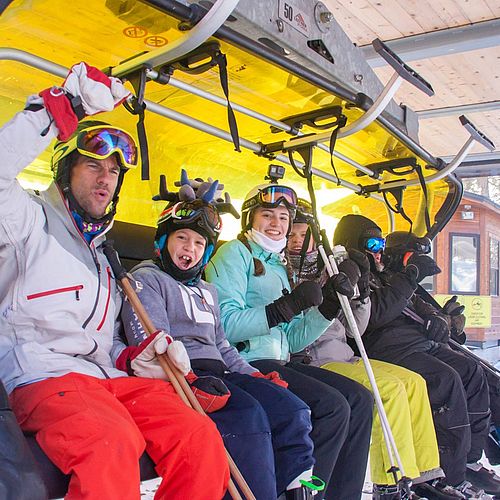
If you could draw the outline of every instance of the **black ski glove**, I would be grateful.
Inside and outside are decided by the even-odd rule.
[[[464,344],[466,340],[466,336],[464,331],[466,319],[465,315],[463,313],[465,309],[465,306],[461,305],[457,300],[458,297],[455,295],[444,304],[443,308],[443,312],[450,317],[450,334],[453,339],[461,344]]]
[[[369,283],[370,279],[370,263],[367,256],[362,252],[355,249],[350,248],[348,251],[350,259],[356,263],[360,271],[361,275],[358,280],[359,299],[363,300],[370,296],[370,291]]]
[[[440,315],[432,314],[433,315],[428,315],[423,318],[424,322],[424,329],[428,339],[440,343],[448,343],[450,335],[450,331],[446,319]]]
[[[422,254],[413,253],[409,259],[404,270],[404,273],[411,275],[416,282],[418,283],[428,276],[432,276],[440,273],[441,270],[435,261],[430,256]]]
[[[280,323],[284,322],[288,323],[299,313],[311,307],[321,304],[322,300],[321,286],[314,281],[305,281],[300,284],[291,292],[284,295],[265,307],[269,328],[276,326]]]
[[[358,284],[358,281],[361,276],[361,272],[357,263],[353,260],[349,259],[345,259],[338,265],[338,269],[339,273],[344,273],[348,278],[353,288]]]
[[[337,292],[350,298],[354,295],[354,288],[348,276],[342,272],[329,278],[322,288],[323,302],[319,305],[318,309],[325,318],[330,321],[334,319],[340,308],[340,302],[337,295]]]

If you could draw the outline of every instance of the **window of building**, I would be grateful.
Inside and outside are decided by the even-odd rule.
[[[494,238],[490,238],[490,273],[489,277],[490,285],[490,295],[497,296],[499,295],[499,241]]]
[[[479,258],[479,235],[454,234],[450,234],[450,247],[451,279],[450,293],[479,294],[479,270],[478,266]]]

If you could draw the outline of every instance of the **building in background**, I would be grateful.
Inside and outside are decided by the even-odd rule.
[[[459,301],[466,306],[467,323],[466,327],[468,343],[484,347],[500,346],[500,205],[481,195],[465,192],[459,207],[451,220],[436,238],[433,247],[434,256],[443,272],[424,283],[425,288],[434,295],[439,302],[443,303],[453,295],[459,295]]]

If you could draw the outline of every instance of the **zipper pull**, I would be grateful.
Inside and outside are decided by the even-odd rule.
[[[97,270],[100,275],[101,270],[101,266],[97,256],[93,251],[92,256],[93,254],[93,259],[97,269]]]
[[[79,301],[80,299],[80,294],[78,288],[76,291],[75,289],[76,300]]]

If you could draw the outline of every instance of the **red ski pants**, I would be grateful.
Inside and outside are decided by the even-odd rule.
[[[139,459],[145,449],[155,463],[158,474],[163,478],[155,498],[174,500],[214,500],[222,498],[228,484],[229,470],[221,437],[210,418],[198,414],[183,403],[169,383],[154,379],[130,377],[103,379],[73,373],[64,376],[48,379],[15,389],[10,397],[13,409],[23,430],[36,434],[37,441],[46,454],[64,473],[72,475],[66,499],[83,499],[136,500],[140,498],[140,482]]]

